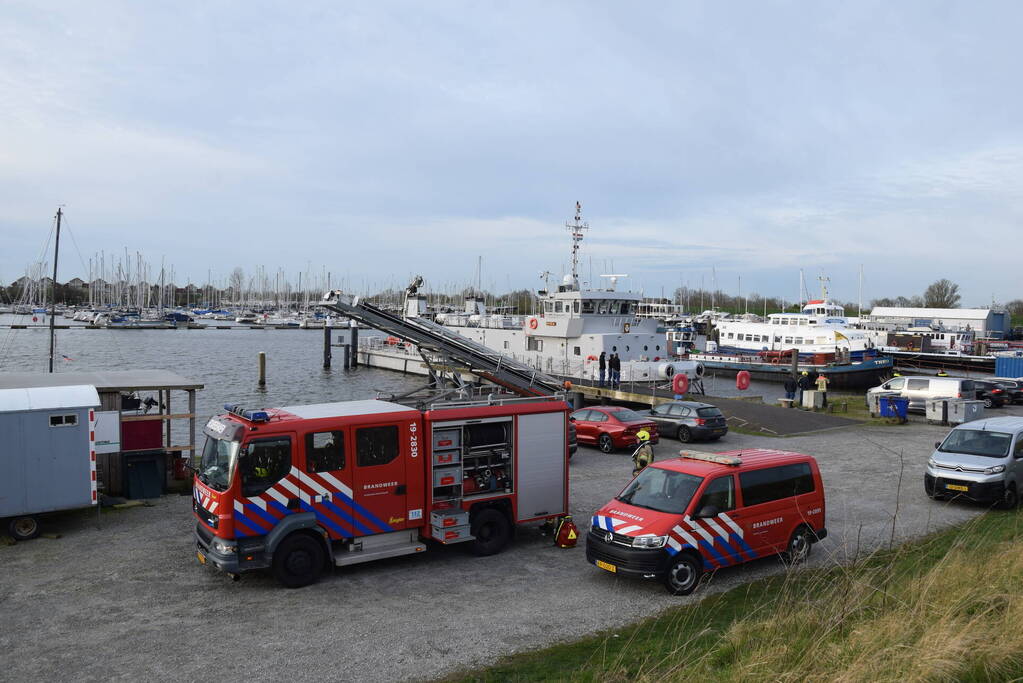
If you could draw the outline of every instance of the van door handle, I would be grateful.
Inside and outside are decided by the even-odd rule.
[[[396,494],[394,495],[405,495],[407,490],[405,484],[399,484],[396,488],[394,493]]]

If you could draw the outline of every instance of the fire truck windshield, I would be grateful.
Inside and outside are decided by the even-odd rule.
[[[233,477],[237,461],[239,446],[239,442],[215,438],[208,435],[202,455],[198,475],[202,482],[218,491],[224,491],[228,488]]]
[[[616,499],[627,504],[667,513],[680,514],[684,512],[703,479],[697,476],[648,466],[628,485]]]

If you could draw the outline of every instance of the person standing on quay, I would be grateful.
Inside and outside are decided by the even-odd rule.
[[[606,353],[602,350],[598,358],[599,380],[599,386],[604,388],[605,382],[605,375],[607,368],[607,364]]]
[[[617,353],[613,353],[609,362],[609,368],[611,375],[611,384],[613,388],[619,388],[620,384],[620,359]]]
[[[785,395],[786,399],[795,400],[796,391],[798,387],[795,377],[790,374],[786,378],[784,385]]]
[[[821,408],[827,408],[827,387],[830,380],[822,373],[817,375],[816,386],[818,391],[822,397],[822,401]]]

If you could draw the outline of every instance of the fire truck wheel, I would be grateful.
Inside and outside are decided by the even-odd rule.
[[[480,556],[486,556],[493,555],[501,551],[510,542],[511,527],[505,514],[495,508],[487,508],[480,511],[474,516],[471,526],[471,533],[475,538],[472,548],[475,555]]]
[[[598,446],[600,451],[604,453],[612,453],[614,450],[614,445],[612,437],[607,434],[601,434],[598,440]]]
[[[313,583],[320,577],[324,564],[324,553],[321,544],[309,536],[302,534],[290,536],[283,541],[273,553],[272,570],[275,577],[283,586],[290,588],[299,588]]]
[[[669,567],[664,579],[666,589],[673,595],[687,595],[692,593],[697,587],[703,574],[702,562],[689,553],[680,553]]]
[[[811,530],[805,526],[799,526],[793,533],[788,543],[787,549],[783,554],[783,559],[790,564],[796,564],[805,561],[809,555],[811,551],[813,543],[813,535]]]
[[[18,541],[23,541],[35,538],[39,535],[40,529],[37,518],[30,516],[23,516],[11,519],[8,525],[8,530],[12,538]]]

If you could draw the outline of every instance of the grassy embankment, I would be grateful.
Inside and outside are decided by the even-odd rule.
[[[943,680],[969,681],[1018,680],[1023,676],[1023,512],[990,512],[965,524],[891,550],[880,552],[849,566],[790,572],[708,597],[696,605],[670,608],[654,618],[577,641],[506,658],[488,669],[452,678],[473,681],[512,680],[652,681],[657,680],[768,681],[840,680],[844,681]]]

